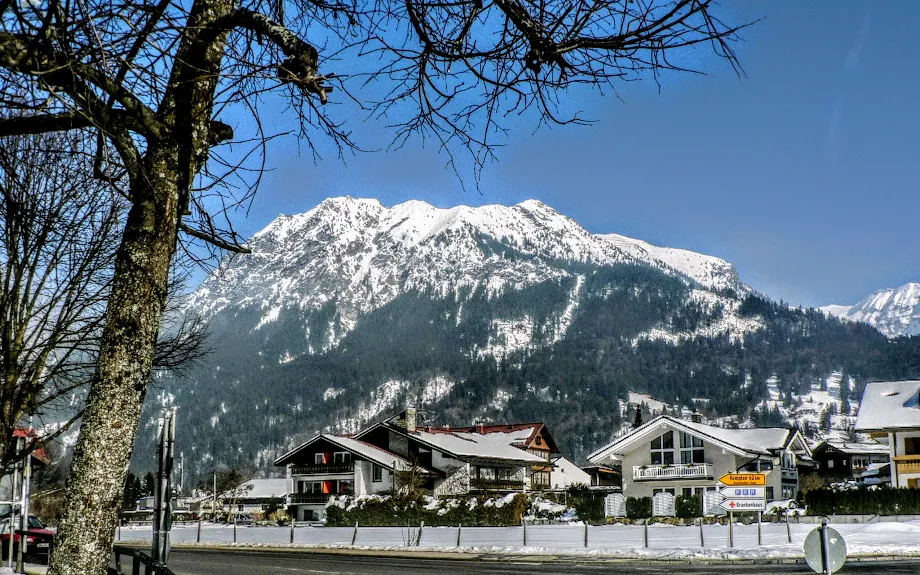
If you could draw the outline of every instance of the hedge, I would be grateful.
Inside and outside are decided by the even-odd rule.
[[[680,495],[675,498],[675,515],[679,518],[694,518],[702,516],[702,495]]]
[[[527,497],[519,494],[510,501],[498,506],[494,500],[476,500],[475,504],[471,504],[474,499],[442,497],[438,502],[438,507],[429,509],[425,499],[411,499],[392,497],[368,497],[355,500],[349,497],[343,498],[336,504],[327,505],[327,526],[348,526],[356,523],[369,526],[398,526],[417,525],[424,521],[426,526],[455,526],[459,524],[466,526],[507,526],[520,525],[522,516],[527,509]]]
[[[809,491],[805,496],[805,503],[808,515],[862,514],[877,515],[920,514],[920,490],[903,488],[881,488],[875,489],[859,488],[849,490],[835,491],[828,489],[821,489]]]
[[[642,497],[640,498],[626,497],[626,514],[629,519],[637,519],[652,518],[652,497]]]

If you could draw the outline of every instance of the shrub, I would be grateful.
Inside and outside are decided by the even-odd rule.
[[[327,506],[327,526],[347,526],[357,524],[369,526],[414,526],[423,522],[428,526],[454,526],[460,524],[467,526],[505,526],[520,525],[522,516],[529,506],[526,495],[518,494],[509,499],[491,499],[481,500],[476,498],[444,497],[440,498],[426,497],[418,499],[394,496],[342,497]]]
[[[642,519],[652,517],[652,497],[642,497],[640,498],[626,497],[626,507],[627,517],[631,519]]]
[[[677,518],[693,518],[702,516],[702,495],[682,495],[675,498],[675,513]]]
[[[920,490],[900,488],[896,489],[888,488],[870,489],[862,488],[839,491],[827,489],[818,489],[810,491],[804,496],[808,515],[859,514],[891,515],[902,514],[920,514]]]

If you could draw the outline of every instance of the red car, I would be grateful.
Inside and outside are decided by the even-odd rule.
[[[46,562],[49,553],[54,532],[46,528],[37,517],[30,516],[28,521],[26,556],[31,557],[43,557]],[[10,534],[9,515],[0,518],[0,545],[2,545],[2,556],[5,560],[9,555],[9,546]],[[14,554],[18,553],[18,547],[20,540],[20,534],[13,533]]]

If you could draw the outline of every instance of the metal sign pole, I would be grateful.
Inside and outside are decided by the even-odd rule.
[[[165,422],[163,418],[158,418],[157,423],[157,471],[156,480],[154,488],[154,513],[153,536],[151,554],[154,561],[160,562],[161,546],[162,512],[162,494],[163,488],[162,484],[163,464],[163,437],[165,429]]]
[[[18,463],[14,468],[12,476],[12,493],[10,508],[9,531],[10,538],[9,543],[9,568],[12,570],[14,566],[14,546],[16,518],[15,507],[17,502],[16,499],[16,494],[18,490]]]
[[[820,530],[820,543],[822,567],[823,573],[826,575],[830,575],[832,574],[828,550],[827,525],[827,518],[822,518]]]

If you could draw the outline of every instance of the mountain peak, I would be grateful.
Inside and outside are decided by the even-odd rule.
[[[920,335],[920,283],[909,282],[899,287],[877,290],[853,306],[833,305],[824,306],[819,308],[827,313],[849,321],[863,322],[873,326],[890,338],[906,335]]]

